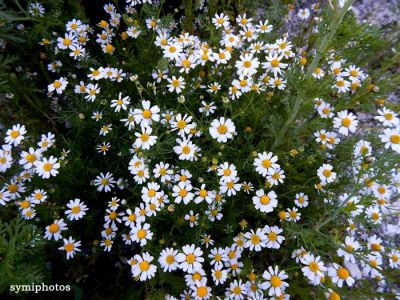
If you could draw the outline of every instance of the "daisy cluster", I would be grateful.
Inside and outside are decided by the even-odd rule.
[[[7,175],[8,180],[0,189],[0,206],[16,206],[23,219],[28,220],[34,220],[38,217],[37,212],[37,208],[41,206],[45,206],[49,203],[50,194],[38,184],[33,182],[35,177],[45,179],[49,181],[58,175],[61,164],[66,158],[69,151],[63,150],[59,158],[45,153],[55,147],[55,135],[50,132],[46,134],[42,134],[40,138],[35,144],[27,134],[26,126],[20,124],[16,124],[6,131],[4,142],[0,150],[0,172]],[[67,205],[68,209],[64,212],[69,221],[77,220],[83,217],[87,208],[79,199],[69,201]],[[58,240],[62,239],[61,233],[67,229],[67,225],[62,219],[53,221],[55,222],[45,228],[44,238]],[[78,247],[81,244],[70,237],[64,239],[64,245],[58,249],[65,251],[68,259],[74,255],[76,251],[81,251]]]
[[[375,117],[382,126],[375,140],[361,139],[358,134],[362,121],[356,112],[340,105],[335,97],[309,99],[314,105],[314,116],[322,127],[311,133],[309,149],[323,153],[323,164],[313,170],[315,182],[308,181],[292,195],[288,204],[284,186],[289,177],[289,165],[284,163],[279,150],[254,148],[244,164],[231,155],[223,155],[223,150],[240,147],[247,130],[239,131],[240,119],[255,97],[284,93],[288,84],[287,72],[297,68],[304,77],[306,73],[307,55],[294,47],[287,34],[272,40],[273,26],[266,20],[256,20],[244,14],[231,18],[223,13],[217,13],[211,19],[210,26],[218,33],[216,41],[208,42],[195,35],[175,30],[176,25],[165,23],[158,17],[149,17],[140,23],[137,18],[141,5],[151,5],[151,1],[128,0],[123,19],[113,3],[103,6],[110,19],[100,21],[94,28],[75,18],[66,24],[66,32],[52,40],[43,39],[41,44],[55,55],[48,67],[55,75],[62,72],[62,62],[57,57],[80,66],[77,74],[58,77],[46,88],[49,96],[65,95],[81,99],[90,107],[92,123],[98,128],[99,143],[95,147],[101,159],[114,150],[119,151],[119,145],[110,138],[114,128],[122,129],[130,136],[128,153],[119,155],[126,164],[123,179],[111,167],[90,179],[97,192],[110,200],[104,206],[100,246],[109,253],[119,239],[132,251],[132,257],[127,260],[133,279],[146,282],[161,273],[173,272],[183,276],[187,287],[180,295],[180,299],[208,299],[217,296],[228,299],[289,299],[290,282],[295,276],[286,266],[291,262],[291,269],[301,270],[306,283],[323,291],[328,299],[340,299],[340,288],[357,286],[356,280],[367,279],[376,283],[379,291],[387,291],[383,269],[400,267],[399,250],[384,236],[398,230],[395,200],[399,192],[400,173],[398,163],[394,163],[385,182],[378,180],[380,156],[400,154],[400,128],[397,113],[380,104]],[[14,199],[26,220],[35,217],[34,207],[47,199],[45,190],[37,190],[19,204],[25,192],[24,182],[35,174],[47,180],[56,175],[60,166],[56,157],[43,158],[43,153],[54,144],[54,135],[43,136],[38,146],[21,153],[19,164],[30,177],[21,174],[11,180],[0,192],[0,205]],[[301,223],[311,206],[331,207],[334,212],[331,218],[347,222],[336,227],[343,232],[337,238],[331,253],[324,255],[308,243],[302,244],[286,231]],[[339,98],[355,94],[365,83],[367,76],[363,70],[333,53],[310,74],[316,85],[329,77],[330,92]],[[99,48],[104,61],[118,56],[120,42],[131,43],[143,37],[151,40],[163,61],[152,66],[151,74],[136,74],[114,59],[112,63],[96,64],[90,59]],[[251,205],[251,212],[243,211],[245,217],[253,213],[257,221],[251,229],[244,219],[240,222],[241,230],[224,244],[207,232],[225,221],[233,202],[238,199]],[[182,213],[181,226],[196,230],[195,236],[181,244],[175,243],[171,227],[169,241],[161,240],[157,220],[171,217]],[[62,217],[45,228],[45,239],[65,242],[59,249],[65,251],[68,259],[80,251],[81,242],[62,234],[70,228]],[[20,145],[26,133],[24,126],[16,125],[6,133],[5,144],[0,151],[0,172],[6,172],[12,165],[11,149]],[[68,222],[80,220],[88,214],[89,207],[78,198],[68,201],[65,213]],[[342,170],[336,167],[335,150],[350,139],[356,140],[351,152],[351,164]],[[279,254],[285,247],[296,248],[290,256],[259,265],[255,262],[262,253]],[[337,192],[334,186],[350,178],[347,174],[353,175],[345,191]],[[117,194],[125,188],[138,197],[124,199]],[[310,11],[301,8],[297,15],[306,21]],[[155,240],[164,246],[161,251],[154,251]],[[392,228],[382,233],[379,226]],[[245,266],[252,256],[254,261]],[[325,223],[316,223],[322,229]],[[135,94],[127,91],[136,88]],[[290,155],[298,155],[295,149]]]

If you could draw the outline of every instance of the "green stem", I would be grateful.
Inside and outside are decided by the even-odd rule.
[[[329,27],[330,31],[324,36],[319,44],[316,54],[309,67],[306,74],[305,79],[310,78],[326,51],[331,40],[336,32],[346,13],[354,0],[347,0],[343,7],[339,12],[338,17],[333,17],[331,23]],[[272,146],[272,149],[274,149],[280,145],[283,141],[283,137],[287,132],[290,126],[297,116],[298,113],[303,102],[302,96],[297,95],[293,108],[288,119],[282,127],[278,133]]]

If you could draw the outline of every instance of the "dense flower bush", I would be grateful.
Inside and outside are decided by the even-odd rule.
[[[127,0],[124,10],[110,3],[103,6],[107,17],[93,24],[74,18],[69,20],[61,31],[44,33],[38,43],[47,68],[43,75],[47,83],[46,93],[51,109],[49,125],[39,134],[27,124],[17,121],[5,128],[0,153],[0,209],[18,215],[41,230],[43,235],[32,240],[45,240],[50,254],[75,269],[67,280],[76,280],[78,286],[86,270],[75,271],[108,260],[123,264],[120,268],[130,272],[131,282],[124,284],[136,286],[136,298],[163,299],[325,299],[398,298],[400,255],[398,236],[399,227],[400,157],[400,126],[397,107],[382,99],[399,80],[386,66],[395,55],[374,27],[357,24],[349,9],[351,0],[296,7],[275,3],[289,19],[295,19],[305,39],[282,32],[282,20],[275,22],[277,11],[235,13],[235,9],[202,2],[194,7],[185,6],[185,14],[180,17],[163,11],[163,3]],[[41,3],[30,3],[28,11],[33,18],[43,18],[47,13]]]

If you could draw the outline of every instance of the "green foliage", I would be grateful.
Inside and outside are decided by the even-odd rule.
[[[39,283],[44,281],[46,272],[44,265],[44,258],[41,254],[43,250],[43,242],[41,236],[37,231],[36,226],[27,223],[19,217],[15,217],[11,221],[6,223],[0,221],[0,294],[6,294],[10,285]]]

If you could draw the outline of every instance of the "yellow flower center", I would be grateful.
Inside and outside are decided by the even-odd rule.
[[[271,66],[274,68],[278,67],[279,65],[279,60],[277,59],[273,59],[271,62]]]
[[[227,126],[222,124],[223,125],[218,126],[217,131],[219,132],[217,133],[224,134],[228,131],[228,130]]]
[[[329,169],[325,169],[323,172],[323,175],[326,177],[330,177],[332,173]]]
[[[251,242],[256,245],[257,245],[259,244],[261,240],[259,236],[255,234],[251,236]]]
[[[139,266],[141,271],[144,272],[148,270],[149,270],[150,266],[150,264],[146,261],[142,261]]]
[[[310,270],[315,273],[315,272],[319,271],[319,268],[318,263],[314,262],[310,262],[312,263],[308,263],[310,264],[308,265]]]
[[[15,184],[10,184],[8,187],[9,192],[12,193],[16,193],[18,190],[18,186]]]
[[[48,171],[52,170],[52,166],[53,166],[52,164],[47,162],[48,163],[43,164],[43,170],[47,172],[50,172]]]
[[[195,262],[195,258],[197,258],[192,254],[188,254],[186,257],[186,262],[189,264],[193,264]]]
[[[20,134],[18,130],[13,130],[12,132],[11,130],[10,136],[14,139],[16,139]]]
[[[275,241],[276,241],[278,236],[277,235],[275,232],[271,232],[268,234],[268,238],[269,240],[274,242]]]
[[[35,162],[36,160],[36,155],[34,154],[27,154],[25,158],[26,160],[27,161],[31,163]]]
[[[59,225],[55,223],[54,223],[50,225],[49,228],[49,232],[55,234],[53,233],[57,233],[59,230]]]
[[[150,118],[151,118],[152,114],[152,112],[150,110],[146,109],[145,111],[144,109],[142,116],[143,114],[143,117],[147,119]]]
[[[166,260],[167,264],[171,265],[172,264],[175,262],[175,259],[173,255],[168,255],[166,258]]]
[[[276,288],[281,286],[282,285],[282,281],[281,280],[278,276],[275,275],[271,277],[270,282],[272,286]]]
[[[74,214],[77,214],[81,211],[80,206],[75,206],[71,208],[71,212]]]
[[[342,267],[341,267],[337,270],[337,274],[340,279],[344,279],[343,280],[348,278],[349,277],[349,273],[347,269]]]
[[[70,252],[74,250],[74,244],[72,243],[68,243],[64,245],[64,248],[66,252]]]
[[[189,146],[184,146],[182,149],[182,153],[187,154],[189,154],[191,149],[190,148]]]
[[[207,296],[208,292],[207,288],[208,287],[202,286],[198,288],[197,291],[197,296],[201,298],[203,298]]]
[[[246,68],[250,68],[252,65],[251,61],[246,60],[246,61],[243,62],[243,66]]]
[[[374,243],[372,244],[371,245],[371,249],[374,251],[380,251],[381,249],[381,245],[379,244]]]
[[[398,134],[395,134],[391,135],[390,139],[391,143],[396,144],[400,144],[400,135]]]
[[[270,200],[270,198],[266,195],[264,195],[260,197],[260,202],[264,205],[265,205],[269,204]]]
[[[140,229],[139,231],[138,229],[137,235],[139,239],[143,239],[146,238],[147,234],[146,230],[142,229]]]

